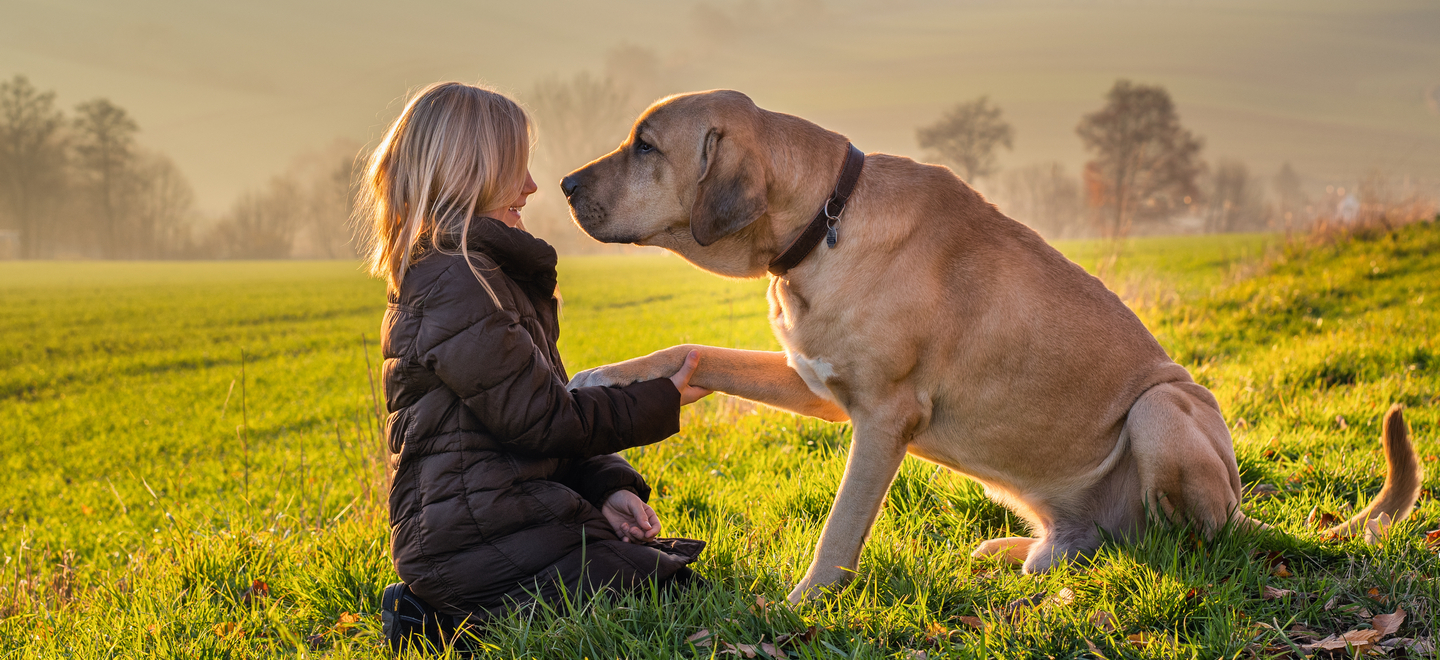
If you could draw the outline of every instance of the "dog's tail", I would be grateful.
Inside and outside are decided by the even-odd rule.
[[[1382,527],[1404,519],[1411,513],[1420,493],[1423,474],[1419,459],[1410,439],[1400,404],[1395,404],[1387,412],[1383,421],[1382,442],[1387,465],[1387,475],[1381,491],[1367,507],[1350,519],[1325,531],[1326,536],[1343,537],[1364,532],[1372,521],[1379,521]]]

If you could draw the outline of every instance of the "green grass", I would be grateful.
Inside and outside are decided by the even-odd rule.
[[[1428,492],[1415,516],[1377,547],[1320,541],[1304,520],[1313,507],[1334,512],[1369,499],[1380,487],[1379,416],[1391,402],[1403,402],[1423,456],[1434,455],[1440,380],[1440,224],[1428,223],[1309,248],[1261,236],[1134,240],[1107,279],[1133,305],[1171,353],[1216,392],[1232,424],[1245,483],[1276,485],[1279,494],[1247,503],[1247,510],[1289,534],[1261,537],[1224,534],[1206,543],[1183,530],[1156,530],[1134,545],[1105,547],[1093,563],[1032,577],[968,554],[976,542],[1023,527],[964,478],[907,458],[850,586],[834,597],[793,609],[778,602],[804,570],[843,469],[850,429],[714,397],[686,410],[680,436],[627,454],[657,489],[653,503],[669,533],[710,541],[697,567],[715,586],[676,597],[645,593],[570,607],[526,609],[483,630],[484,653],[494,657],[711,657],[721,648],[685,642],[704,628],[728,643],[756,644],[815,627],[812,639],[785,646],[790,657],[1033,657],[1122,657],[1251,657],[1289,650],[1274,629],[1301,623],[1325,633],[1364,627],[1362,613],[1407,609],[1404,637],[1434,635],[1437,560],[1420,535],[1440,513]],[[376,613],[380,587],[393,580],[383,499],[383,470],[371,389],[384,291],[349,263],[0,263],[0,506],[0,655],[19,657],[384,657]],[[571,372],[683,342],[775,349],[765,321],[764,282],[715,279],[672,257],[592,257],[561,260],[563,351]],[[1060,248],[1088,268],[1100,262],[1098,245],[1068,242]],[[1278,601],[1260,598],[1265,585],[1297,592]],[[1277,578],[1270,565],[1278,559],[1295,575]],[[1113,629],[1094,623],[1102,610],[1113,617]],[[983,631],[960,621],[973,615],[986,623]],[[1044,591],[1034,607],[1011,605]]]

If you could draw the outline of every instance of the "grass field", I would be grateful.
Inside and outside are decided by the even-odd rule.
[[[1135,546],[1106,546],[1093,563],[1034,577],[967,555],[976,542],[1022,526],[966,479],[907,458],[850,586],[832,598],[793,608],[778,603],[806,566],[843,468],[850,429],[714,397],[686,410],[680,436],[627,454],[651,482],[666,533],[710,541],[697,567],[715,586],[674,597],[651,594],[604,600],[576,609],[527,609],[484,629],[482,654],[494,657],[741,657],[796,632],[779,650],[790,657],[1254,657],[1296,653],[1293,644],[1370,625],[1369,614],[1408,612],[1397,636],[1429,639],[1435,632],[1438,559],[1422,533],[1440,519],[1431,476],[1417,513],[1378,544],[1322,541],[1305,520],[1312,510],[1339,513],[1373,496],[1380,486],[1379,416],[1393,401],[1404,403],[1422,455],[1432,462],[1440,420],[1440,222],[1319,243],[1255,236],[1149,239],[1134,242],[1108,278],[1175,357],[1216,393],[1234,427],[1243,480],[1263,491],[1246,508],[1287,534],[1199,540],[1183,530],[1157,530]],[[0,515],[0,653],[7,657],[385,657],[376,614],[380,587],[390,582],[382,455],[370,375],[375,369],[383,289],[348,263],[10,263],[0,263]],[[772,349],[761,281],[721,281],[671,257],[583,257],[561,261],[562,351],[572,372],[683,342]],[[1075,243],[1060,248],[1089,268],[1102,254],[1095,244]],[[1266,600],[1265,587],[1294,593]]]

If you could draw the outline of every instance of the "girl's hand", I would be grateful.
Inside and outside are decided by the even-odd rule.
[[[660,523],[653,509],[641,500],[635,493],[625,489],[620,489],[611,494],[600,510],[619,538],[626,543],[638,543],[655,538],[660,533]]]
[[[710,390],[689,385],[689,380],[698,366],[699,358],[698,351],[691,349],[680,369],[670,379],[681,395],[681,406],[688,405],[712,393]]]

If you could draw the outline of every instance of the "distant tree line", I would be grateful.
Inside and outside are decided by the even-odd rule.
[[[1204,141],[1182,126],[1170,95],[1162,86],[1139,84],[1121,79],[1107,92],[1104,107],[1081,118],[1075,132],[1091,156],[1078,176],[1070,176],[1060,163],[1039,163],[1002,171],[998,166],[997,150],[1013,148],[1014,132],[1000,109],[985,96],[951,107],[934,123],[917,129],[917,144],[995,201],[1003,211],[1051,238],[1102,237],[1118,239],[1135,234],[1200,232],[1238,232],[1304,228],[1321,216],[1333,213],[1338,197],[1318,206],[1308,196],[1299,174],[1286,162],[1268,183],[1236,158],[1220,158],[1212,166],[1201,158]]]
[[[217,220],[197,213],[193,188],[169,157],[138,145],[139,124],[125,109],[102,97],[77,104],[68,115],[56,103],[56,92],[38,90],[24,75],[0,82],[0,238],[14,237],[13,256],[22,258],[87,257],[112,259],[342,257],[355,255],[348,222],[353,198],[359,144],[332,148],[322,163],[307,163],[242,196]],[[0,240],[0,258],[8,247]]]

